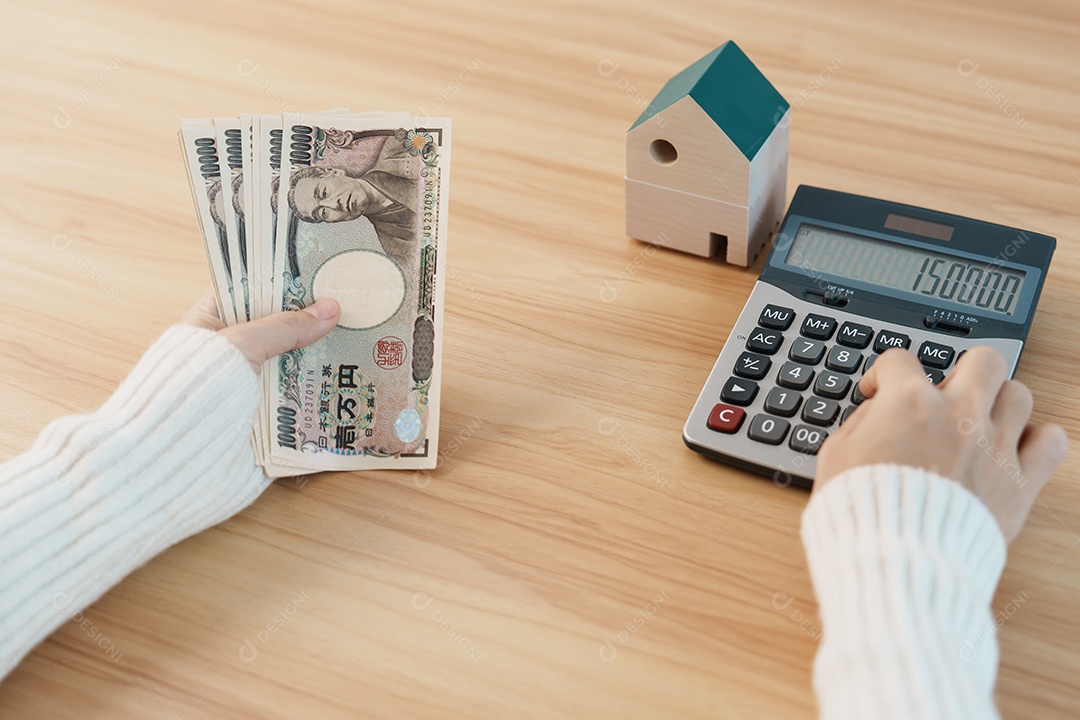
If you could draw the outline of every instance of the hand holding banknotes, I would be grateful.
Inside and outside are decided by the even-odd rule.
[[[215,331],[228,339],[245,355],[257,375],[266,361],[280,354],[308,346],[326,335],[336,325],[340,315],[340,306],[335,300],[328,298],[321,299],[301,311],[280,313],[242,324],[227,326],[220,317],[213,288],[211,285],[196,304],[189,309],[182,319],[181,323]]]
[[[339,110],[313,114],[257,115],[183,120],[179,136],[214,289],[214,313],[207,298],[198,316],[240,344],[251,362],[260,362],[261,404],[251,432],[256,459],[270,478],[327,470],[432,469],[437,463],[440,375],[450,137],[449,120],[380,112],[355,114]],[[288,312],[266,328],[244,329],[286,311],[300,311],[307,317]],[[321,303],[329,297],[336,301],[333,307]]]

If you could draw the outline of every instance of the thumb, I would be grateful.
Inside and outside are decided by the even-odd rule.
[[[1064,459],[1068,451],[1068,438],[1062,427],[1054,424],[1033,425],[1029,424],[1025,429],[1020,439],[1018,455],[1023,477],[1032,482],[1033,487],[1029,489],[1033,501],[1034,496],[1046,483],[1056,468]]]
[[[326,335],[338,322],[341,310],[336,300],[324,298],[301,310],[277,313],[271,316],[225,328],[219,332],[233,343],[249,361],[257,373],[266,360],[283,353],[310,345]]]

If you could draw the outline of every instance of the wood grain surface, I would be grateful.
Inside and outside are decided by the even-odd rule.
[[[0,267],[7,307],[0,315],[0,460],[22,452],[49,420],[100,405],[156,336],[177,319],[209,280],[175,135],[181,117],[340,107],[451,114],[455,122],[440,467],[431,473],[339,473],[277,483],[247,512],[162,554],[52,636],[0,684],[0,717],[33,718],[810,718],[815,714],[810,667],[821,632],[797,530],[807,495],[704,459],[682,446],[680,428],[759,271],[644,246],[623,233],[624,132],[667,78],[728,38],[734,38],[793,105],[788,194],[801,182],[888,198],[1049,233],[1060,241],[1018,375],[1034,389],[1037,418],[1063,423],[1077,441],[1080,246],[1075,211],[1080,200],[1080,10],[1073,1],[750,0],[427,2],[43,2],[8,3],[0,30]],[[1047,488],[1015,545],[995,600],[1002,656],[998,695],[1005,718],[1071,718],[1080,709],[1080,469],[1075,449]]]

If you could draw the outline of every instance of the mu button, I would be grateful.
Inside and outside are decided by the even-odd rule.
[[[743,409],[724,404],[716,404],[710,414],[707,425],[711,430],[730,434],[738,431],[745,417],[745,412]]]

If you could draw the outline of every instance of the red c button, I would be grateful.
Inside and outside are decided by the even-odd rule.
[[[745,417],[745,412],[743,409],[724,404],[716,404],[710,414],[707,425],[712,430],[728,434],[735,433],[740,427]]]

